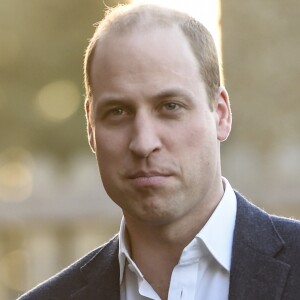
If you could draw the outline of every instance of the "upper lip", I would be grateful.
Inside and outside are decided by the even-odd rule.
[[[171,174],[172,173],[168,172],[152,170],[153,171],[139,171],[131,173],[130,173],[128,177],[131,179],[133,179],[141,177],[146,177],[163,176],[170,176]]]

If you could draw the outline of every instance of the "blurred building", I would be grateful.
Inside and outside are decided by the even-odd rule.
[[[120,210],[109,200],[100,183],[96,162],[87,145],[82,105],[82,55],[94,28],[90,26],[102,16],[102,1],[87,0],[83,8],[81,0],[27,1],[23,4],[16,0],[5,0],[2,5],[3,11],[0,15],[3,25],[0,29],[0,132],[2,142],[0,146],[0,299],[7,300],[16,298],[19,294],[52,275],[62,268],[105,241],[117,232],[121,216]],[[300,84],[300,62],[299,58],[300,40],[298,29],[300,25],[299,12],[300,4],[295,0],[262,1],[256,0],[241,3],[236,0],[222,1],[222,12],[221,16],[223,60],[226,86],[230,95],[233,113],[233,129],[231,137],[222,145],[223,171],[234,187],[259,206],[271,212],[300,219],[300,138],[297,127],[300,116]],[[15,16],[13,25],[10,17]],[[43,13],[47,11],[47,19]]]
[[[260,206],[271,212],[288,216],[300,218],[300,135],[298,129],[298,125],[300,117],[300,103],[299,98],[300,86],[298,82],[300,75],[300,61],[299,57],[300,37],[298,33],[300,4],[297,0],[277,1],[267,0],[262,2],[255,0],[241,3],[235,0],[222,1],[222,14],[223,56],[226,84],[230,95],[233,113],[233,130],[229,141],[223,145],[223,172],[233,182],[234,186]]]

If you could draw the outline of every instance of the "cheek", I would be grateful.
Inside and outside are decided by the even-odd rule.
[[[179,147],[182,154],[182,158],[189,166],[192,170],[196,170],[195,166],[203,168],[208,167],[216,159],[216,155],[218,150],[216,131],[214,127],[205,125],[195,126],[184,132],[180,141]]]
[[[99,160],[100,159],[104,156],[106,160],[107,159],[120,156],[120,152],[122,152],[125,148],[125,144],[124,135],[120,134],[116,134],[116,133],[105,130],[96,130],[95,138],[96,144],[96,152]]]
[[[128,145],[125,133],[111,132],[111,131],[103,129],[96,131],[96,155],[99,169],[102,180],[106,190],[110,188],[114,183],[119,174],[124,168],[124,164],[126,163],[126,159],[128,151]]]
[[[183,145],[188,149],[192,150],[196,150],[198,152],[208,147],[212,147],[215,144],[214,141],[217,141],[216,131],[212,123],[207,120],[207,122],[203,122],[202,124],[196,124],[193,126],[191,126],[182,132],[182,145]]]

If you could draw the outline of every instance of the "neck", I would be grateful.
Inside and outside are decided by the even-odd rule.
[[[160,297],[162,299],[167,299],[171,277],[174,267],[177,265],[182,253],[183,249],[190,243],[205,224],[213,212],[215,207],[205,212],[205,214],[202,210],[203,216],[202,218],[197,211],[198,218],[188,222],[183,220],[174,224],[166,224],[153,226],[153,224],[146,224],[138,222],[134,222],[131,218],[125,216],[126,225],[130,247],[131,257],[134,261],[148,282]]]
[[[145,251],[152,251],[157,253],[162,252],[166,252],[170,254],[170,251],[176,253],[180,255],[185,246],[187,246],[206,223],[214,211],[222,197],[223,193],[223,187],[221,183],[219,191],[208,201],[203,201],[204,205],[198,205],[194,207],[181,218],[174,217],[173,221],[168,220],[164,222],[146,221],[134,218],[124,212],[123,211],[128,235],[131,247],[132,253],[137,252],[145,253]],[[137,251],[145,247],[144,251]]]
[[[126,223],[126,227],[131,253],[131,257],[139,268],[146,279],[152,287],[162,299],[167,299],[170,281],[173,269],[177,265],[183,250],[194,238],[202,228],[215,210],[223,194],[223,189],[221,185],[219,191],[210,200],[205,202],[207,204],[195,207],[185,216],[181,218],[177,218],[176,221],[160,223],[146,222],[133,218],[124,212],[124,216]]]

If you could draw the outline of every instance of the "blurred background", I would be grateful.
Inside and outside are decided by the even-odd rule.
[[[95,0],[1,0],[0,7],[0,300],[14,299],[24,291],[52,275],[76,259],[105,241],[118,231],[121,213],[106,195],[100,182],[95,159],[87,144],[83,104],[84,100],[82,65],[84,51],[94,30],[93,24],[103,17],[104,6],[103,1]],[[213,24],[211,28],[215,35],[223,62],[225,83],[230,95],[233,113],[233,131],[228,141],[222,145],[223,173],[234,187],[259,206],[270,212],[288,217],[300,218],[300,137],[299,133],[300,103],[300,34],[300,4],[298,0],[258,0],[246,1],[230,0],[177,1]],[[105,1],[106,6],[114,6],[122,1]]]

